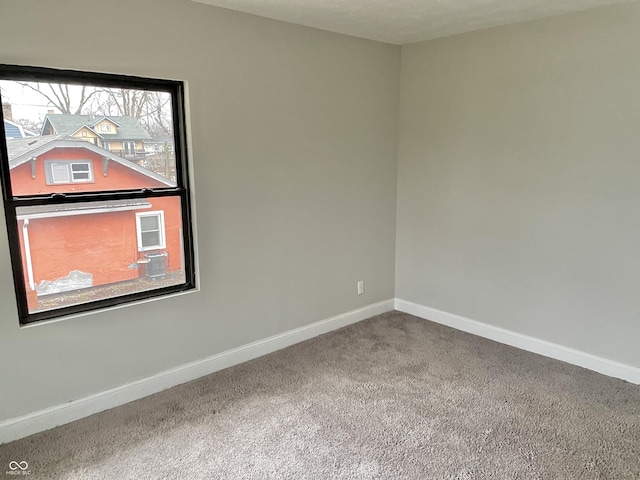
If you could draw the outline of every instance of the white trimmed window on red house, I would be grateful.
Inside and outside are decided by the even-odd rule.
[[[137,234],[138,242],[138,250],[144,251],[160,249],[164,249],[166,246],[165,236],[164,211],[156,211],[158,212],[140,213],[136,213]]]

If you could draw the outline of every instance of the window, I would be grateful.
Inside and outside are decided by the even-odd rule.
[[[135,153],[135,142],[131,141],[124,141],[123,144],[124,154],[127,155],[134,155]]]
[[[139,251],[145,251],[165,248],[165,236],[164,217],[163,212],[150,212],[148,213],[136,213],[138,247]]]
[[[86,131],[82,131],[81,134],[82,137],[87,137],[87,133]]]
[[[101,131],[104,132],[110,132],[111,130],[111,126],[107,124],[102,124],[101,127]]]
[[[45,161],[45,172],[47,184],[62,184],[88,182],[93,181],[92,163],[89,161]]]
[[[35,67],[0,65],[1,101],[33,108],[23,116],[44,119],[43,135],[21,139],[9,139],[1,126],[0,133],[0,175],[20,324],[26,324],[188,290],[195,287],[195,277],[189,183],[185,143],[183,84],[178,81],[91,73]],[[110,151],[108,142],[89,142],[73,136],[83,125],[109,115],[118,115],[119,132],[127,138],[121,149]],[[144,164],[125,157],[157,131],[167,131],[174,147],[170,152]],[[38,91],[67,92],[74,113],[48,113],[37,109],[48,102],[32,98]],[[154,110],[153,118],[142,115],[138,118],[119,115],[117,111],[132,111],[129,106],[112,104],[113,97],[122,103],[131,98],[144,98]],[[112,131],[111,125],[100,124],[100,131]],[[92,102],[84,101],[90,94]]]

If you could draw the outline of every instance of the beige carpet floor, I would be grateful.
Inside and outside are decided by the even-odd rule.
[[[10,460],[28,460],[31,476],[5,478],[90,479],[441,479],[453,480],[482,479],[640,479],[640,387],[396,312],[391,312],[146,398],[0,447],[0,479]]]

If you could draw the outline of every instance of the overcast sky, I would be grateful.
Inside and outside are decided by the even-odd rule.
[[[54,109],[56,113],[61,113],[47,102],[45,98],[36,92],[13,81],[7,80],[0,80],[0,86],[3,103],[10,103],[12,106],[12,114],[14,119],[29,119],[35,121],[41,121],[48,109]],[[79,87],[71,86],[72,94],[74,89]]]

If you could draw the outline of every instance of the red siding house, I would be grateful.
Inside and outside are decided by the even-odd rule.
[[[22,262],[30,308],[37,308],[37,298],[92,287],[140,279],[157,279],[183,270],[182,259],[181,205],[178,196],[130,200],[107,200],[98,204],[81,202],[61,205],[19,207],[17,214]],[[11,187],[14,195],[48,194],[87,191],[106,191],[174,186],[174,182],[93,144],[61,135],[7,140],[11,178]]]

